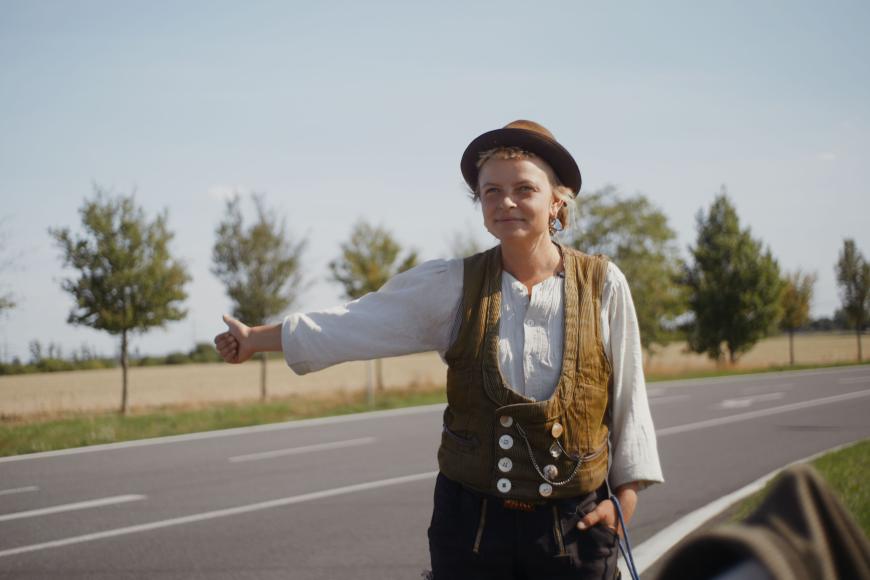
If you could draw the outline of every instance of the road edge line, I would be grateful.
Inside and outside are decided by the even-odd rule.
[[[793,465],[810,462],[824,455],[854,446],[866,440],[865,438],[832,447],[791,462],[761,477],[747,485],[716,500],[686,515],[662,530],[633,549],[633,555],[639,575],[654,564],[680,541],[687,536],[737,502],[762,489],[772,479],[785,469]],[[620,567],[625,575],[628,570],[622,568],[624,562],[620,559]]]

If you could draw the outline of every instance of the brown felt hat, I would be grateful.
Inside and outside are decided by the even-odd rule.
[[[461,171],[466,182],[472,190],[476,190],[478,177],[478,163],[481,153],[498,147],[517,147],[540,157],[552,167],[560,182],[571,190],[576,195],[580,191],[582,180],[578,165],[567,149],[558,143],[551,132],[539,124],[528,120],[518,120],[508,124],[503,128],[487,132],[474,139],[468,146],[462,156],[461,163]]]

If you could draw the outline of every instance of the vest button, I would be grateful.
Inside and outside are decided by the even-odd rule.
[[[549,449],[549,451],[550,455],[554,458],[558,458],[561,454],[561,449],[558,443],[559,442],[554,441],[551,445]]]
[[[512,485],[510,481],[506,478],[502,478],[497,481],[497,489],[502,493],[508,493],[511,489]]]
[[[498,465],[499,470],[505,473],[509,472],[512,468],[512,462],[510,458],[504,457],[499,460]]]
[[[543,467],[543,472],[547,479],[554,480],[558,475],[558,468],[554,465],[550,464]]]
[[[552,437],[558,439],[562,435],[564,431],[563,426],[557,422],[552,425],[551,432]]]
[[[502,427],[508,428],[512,426],[514,421],[512,417],[507,415],[502,415],[499,419],[500,423]]]
[[[512,448],[514,442],[512,437],[509,435],[502,435],[499,439],[499,446],[504,450],[508,450]]]
[[[551,496],[553,492],[553,488],[550,484],[546,483],[542,483],[539,487],[539,494],[543,497],[547,497]]]

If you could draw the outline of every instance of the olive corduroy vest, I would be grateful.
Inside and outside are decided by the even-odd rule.
[[[502,269],[500,246],[464,260],[463,295],[459,335],[445,355],[448,365],[447,388],[448,406],[444,414],[444,426],[438,456],[440,471],[448,477],[478,491],[525,502],[582,495],[595,490],[604,482],[608,467],[608,429],[606,423],[611,366],[604,353],[600,324],[600,301],[607,265],[606,257],[589,255],[561,246],[565,274],[564,293],[564,337],[561,374],[553,395],[547,401],[535,401],[516,392],[505,384],[498,365],[498,350]]]

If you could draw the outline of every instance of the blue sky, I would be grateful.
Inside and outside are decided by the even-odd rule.
[[[47,228],[78,225],[77,210],[96,184],[123,193],[132,191],[151,215],[166,207],[176,236],[172,247],[191,269],[187,319],[133,339],[143,354],[184,349],[221,331],[220,314],[230,308],[221,286],[209,271],[214,232],[228,192],[261,192],[297,235],[310,239],[304,267],[311,285],[296,307],[319,309],[339,302],[340,288],[327,281],[327,265],[358,218],[383,225],[427,259],[446,256],[450,236],[469,229],[488,242],[478,211],[466,198],[459,170],[460,153],[473,136],[518,118],[529,118],[547,125],[580,161],[586,191],[613,184],[626,194],[643,192],[666,213],[684,251],[694,240],[695,216],[725,184],[743,222],[769,246],[785,270],[801,269],[819,274],[813,315],[830,315],[839,304],[833,268],[844,237],[852,237],[869,256],[870,54],[866,32],[870,3],[747,2],[707,3],[479,2],[61,2],[0,0],[0,217],[13,267],[0,273],[0,283],[20,304],[0,319],[0,356],[27,358],[29,341],[58,342],[68,351],[86,343],[107,354],[116,349],[113,337],[65,323],[72,300],[58,288],[65,273]]]

